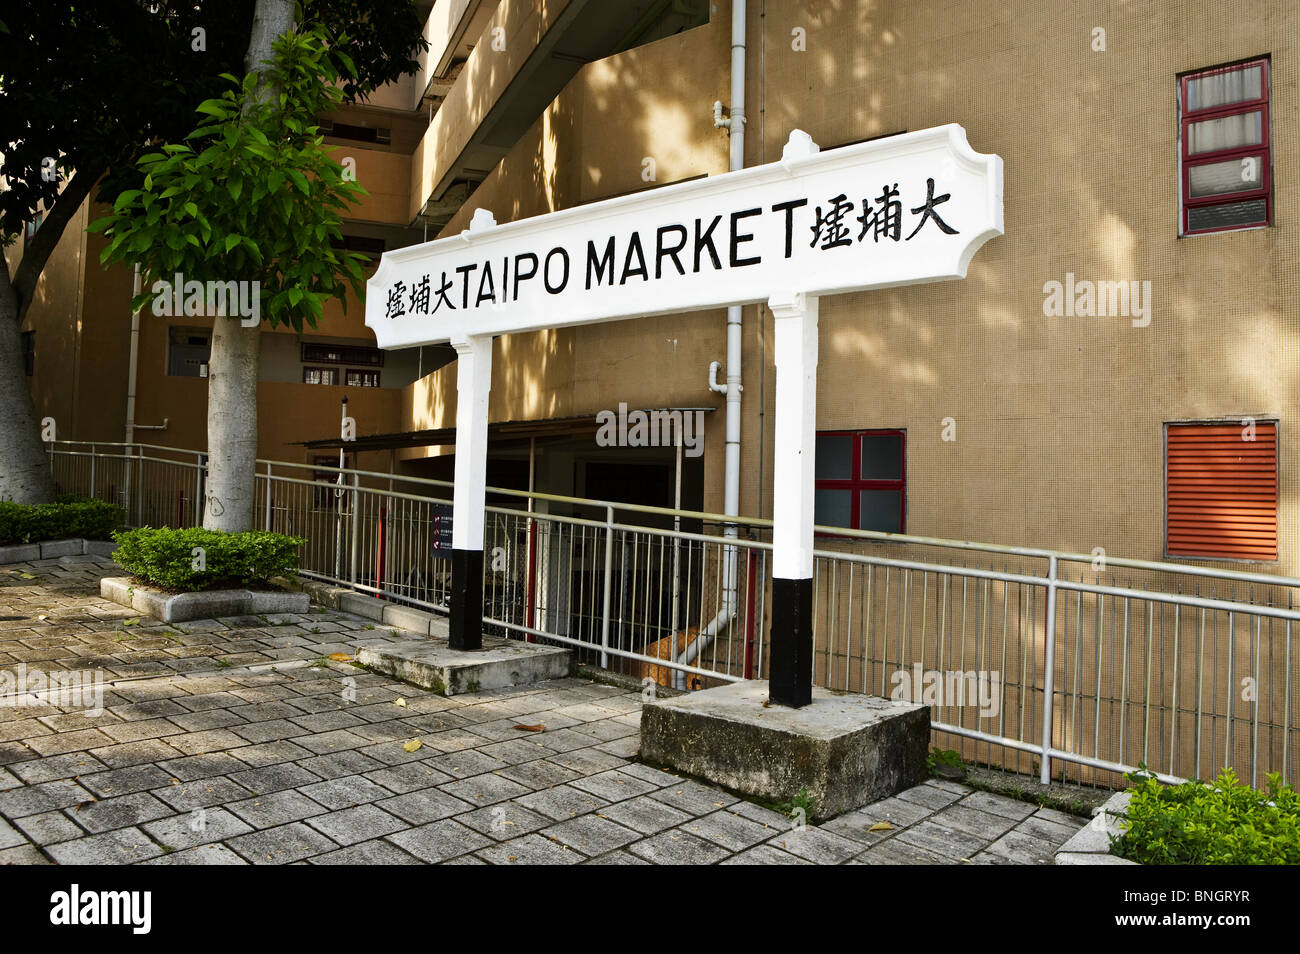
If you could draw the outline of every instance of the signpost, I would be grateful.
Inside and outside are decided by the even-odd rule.
[[[818,300],[821,295],[963,278],[975,251],[1003,230],[1001,158],[972,151],[959,125],[948,125],[822,152],[803,131],[793,131],[779,161],[501,225],[480,208],[462,234],[385,253],[367,288],[366,321],[384,349],[450,342],[459,355],[454,494],[451,646],[462,649],[481,648],[481,589],[488,403],[492,336],[767,301],[775,317],[777,372],[773,536],[774,576],[770,689],[772,702],[799,707],[811,701],[811,592]]]

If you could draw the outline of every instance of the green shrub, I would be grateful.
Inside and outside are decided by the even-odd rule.
[[[52,504],[24,505],[8,501],[0,501],[0,545],[7,545],[74,538],[97,540],[111,540],[113,533],[124,525],[126,511],[120,506],[100,500],[63,494]]]
[[[1211,785],[1195,779],[1176,786],[1163,785],[1147,772],[1127,776],[1134,784],[1128,812],[1127,830],[1123,838],[1112,837],[1112,853],[1143,864],[1180,865],[1300,864],[1300,796],[1276,773],[1268,774],[1266,790],[1258,792],[1239,782],[1232,770],[1226,768]]]
[[[183,529],[158,529],[146,527],[114,534],[118,546],[112,557],[137,580],[172,590],[191,591],[237,586],[266,585],[271,577],[295,573],[299,565],[298,549],[305,541],[301,538],[263,531],[228,533],[197,528]]]

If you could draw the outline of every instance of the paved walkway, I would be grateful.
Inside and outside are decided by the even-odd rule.
[[[944,781],[932,781],[823,825],[795,832],[786,816],[636,762],[640,694],[575,678],[448,699],[324,657],[353,651],[356,641],[403,635],[338,612],[231,618],[166,626],[98,597],[98,579],[118,568],[87,556],[0,567],[0,671],[102,670],[104,682],[103,714],[0,698],[0,863],[508,863],[869,864],[1050,863],[1053,850],[1084,823],[1080,819]]]

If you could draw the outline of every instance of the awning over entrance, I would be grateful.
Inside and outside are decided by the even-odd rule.
[[[456,427],[416,430],[386,434],[359,435],[353,439],[345,440],[338,436],[313,440],[293,442],[312,450],[339,449],[361,452],[413,447],[452,445],[456,444]],[[488,423],[488,442],[496,442],[541,437],[594,435],[600,425],[595,414],[568,417]],[[654,411],[711,412],[716,408],[709,407],[640,409],[647,415]]]

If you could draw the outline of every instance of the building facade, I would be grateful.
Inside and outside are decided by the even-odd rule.
[[[974,148],[1005,160],[1005,234],[979,251],[965,280],[821,299],[818,392],[818,522],[931,536],[1300,574],[1292,429],[1297,418],[1297,221],[1288,190],[1299,171],[1296,46],[1300,9],[1277,1],[1172,3],[883,2],[752,0],[747,4],[745,165],[774,161],[796,127],[824,148],[958,122]],[[732,51],[730,3],[442,0],[429,4],[422,72],[330,117],[327,140],[370,193],[347,222],[348,245],[374,253],[460,232],[479,207],[505,222],[728,170],[728,131],[716,124],[715,101],[729,107]],[[495,343],[489,483],[553,493],[723,511],[725,414],[709,365],[727,360],[724,310],[501,337]],[[86,207],[50,262],[27,320],[37,413],[57,419],[61,439],[121,441],[132,422],[136,441],[202,449],[207,391],[201,375],[210,320],[142,316],[136,346],[130,333],[131,273],[98,266],[102,238],[83,231],[98,213]],[[339,404],[346,393],[359,436],[349,461],[371,470],[450,478],[457,369],[449,348],[377,352],[357,302],[301,337],[270,329],[263,335],[260,457],[301,462],[337,459]],[[743,309],[740,514],[772,515],[773,325],[769,309]],[[673,447],[610,447],[598,439],[597,415],[621,407],[702,410],[704,453],[684,459],[680,490]],[[131,348],[137,347],[135,422],[125,420]]]

